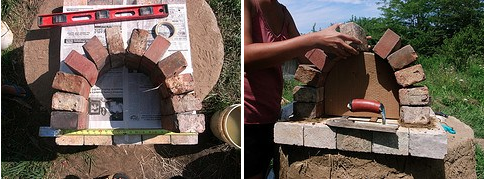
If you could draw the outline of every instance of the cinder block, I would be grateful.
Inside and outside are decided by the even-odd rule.
[[[177,113],[181,113],[191,111],[196,111],[202,109],[202,104],[200,99],[195,96],[195,93],[191,92],[193,93],[189,93],[180,95],[176,95],[166,99],[162,99],[160,104],[161,108],[161,114],[164,115],[169,115]]]
[[[198,144],[198,134],[196,133],[192,133],[194,134],[185,134],[181,135],[177,134],[175,135],[171,135],[171,144],[174,145],[194,145]]]
[[[321,117],[324,113],[324,101],[320,101],[320,102],[315,103],[295,102],[293,108],[293,112],[295,117],[298,118],[316,118]]]
[[[332,67],[336,64],[336,61],[333,60],[328,58],[326,54],[320,49],[316,49],[318,48],[311,50],[306,53],[305,56],[318,70],[323,72],[327,72],[331,71]]]
[[[142,144],[141,135],[116,135],[112,136],[113,140],[113,144],[118,145],[140,145]]]
[[[143,55],[146,49],[147,44],[147,40],[149,33],[148,31],[141,29],[133,29],[129,42],[128,47],[126,50],[127,53],[125,58],[126,66],[130,69],[138,70],[139,68],[140,62]]]
[[[315,123],[308,123],[304,124],[304,146],[309,147],[319,148],[336,149],[336,128],[331,128],[325,124],[321,122],[317,122]]]
[[[87,113],[88,103],[87,99],[82,96],[70,93],[59,92],[55,92],[52,98],[52,110],[73,111],[84,113]]]
[[[88,135],[84,136],[84,145],[113,145],[113,140],[111,135],[107,136],[86,136]]]
[[[398,50],[401,46],[401,41],[400,36],[396,34],[396,33],[389,29],[386,30],[386,31],[374,47],[373,50],[374,52],[382,58],[384,59],[392,52]]]
[[[190,112],[186,113],[183,113],[175,114],[167,116],[162,116],[161,119],[161,124],[163,128],[174,132],[180,132],[184,133],[187,132],[192,132],[203,133],[205,130],[205,116],[202,114],[193,114]]]
[[[143,142],[141,143],[146,144],[171,144],[171,136],[169,135],[142,135]]]
[[[403,88],[399,89],[399,95],[400,105],[428,105],[430,102],[430,98],[428,88],[425,86],[421,87],[407,88]]]
[[[73,135],[64,135],[62,136],[56,137],[55,141],[57,145],[68,146],[82,146],[84,143],[84,136],[80,135],[81,136]]]
[[[411,45],[407,45],[388,56],[388,61],[391,66],[394,70],[398,70],[403,68],[415,61],[417,60],[418,56],[416,52],[414,50]]]
[[[116,68],[123,67],[125,63],[124,61],[125,57],[125,49],[121,33],[121,31],[120,27],[109,27],[111,28],[106,28],[106,39],[109,56],[112,68]]]
[[[67,73],[59,71],[60,72],[57,72],[55,76],[52,84],[52,88],[63,91],[80,95],[87,99],[88,99],[91,86],[90,86],[88,82],[84,77],[77,75]]]
[[[312,65],[299,65],[297,70],[296,71],[295,76],[295,80],[299,81],[309,86],[316,87],[320,87],[324,86],[324,77],[325,77],[322,72],[318,70],[316,66]]]
[[[424,71],[421,65],[419,64],[417,65],[400,70],[395,72],[395,75],[397,83],[404,87],[406,87],[425,80],[426,78]]]
[[[170,42],[163,37],[158,35],[148,48],[141,59],[140,65],[139,67],[140,71],[146,74],[146,75],[150,75],[155,70],[156,66],[156,65],[162,58],[164,53],[166,52],[170,45]]]
[[[439,123],[435,122],[433,128],[409,128],[409,155],[413,156],[438,159],[443,159],[447,153],[447,137],[442,127]]]
[[[400,121],[406,124],[428,124],[430,121],[430,111],[431,111],[430,107],[417,107],[405,106],[401,106],[400,109]]]
[[[94,63],[80,54],[74,50],[72,50],[69,54],[64,61],[64,62],[74,73],[82,76],[89,82],[90,86],[94,86],[96,82],[98,77],[98,72],[96,67]]]
[[[82,46],[85,53],[88,58],[93,61],[99,72],[103,69],[106,64],[109,55],[107,50],[96,36],[94,36],[89,40]],[[106,65],[110,66],[110,63]]]
[[[304,144],[304,127],[303,123],[295,122],[277,122],[274,127],[274,142],[279,144],[294,145],[303,146]]]
[[[164,59],[158,62],[157,66],[161,71],[166,80],[166,78],[169,78],[175,76],[181,73],[188,65],[186,60],[183,55],[180,51],[177,51]]]
[[[193,78],[192,74],[188,73],[184,74],[182,74],[175,76],[174,76],[165,80],[166,87],[168,88],[171,93],[176,94],[182,94],[194,91],[194,87],[195,87]]]
[[[299,102],[319,102],[324,100],[324,87],[319,87],[299,86],[295,86],[293,90],[293,97],[294,101]]]
[[[353,129],[338,128],[336,139],[337,149],[340,150],[348,151],[365,152],[371,152],[373,133],[370,131],[368,131]]]
[[[58,129],[86,129],[88,126],[88,122],[89,122],[87,113],[74,112],[66,111],[52,111],[51,113],[50,126],[51,128]]]
[[[368,47],[368,43],[366,38],[367,34],[365,30],[360,26],[357,24],[353,22],[350,22],[340,25],[340,32],[344,34],[346,34],[355,38],[361,41],[362,43],[360,44],[352,43],[348,41],[345,43],[347,43],[354,48],[359,51],[369,51]]]
[[[395,155],[402,155],[407,156],[409,152],[408,150],[409,142],[409,129],[405,127],[400,126],[396,133],[397,134],[392,133],[378,132],[373,132],[372,151],[374,153],[386,154]]]

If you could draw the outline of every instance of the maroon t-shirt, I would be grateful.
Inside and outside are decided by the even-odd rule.
[[[246,71],[244,74],[244,124],[262,124],[275,123],[280,117],[280,103],[282,98],[283,80],[281,65],[277,65],[265,69],[253,71]],[[262,13],[258,7],[256,7],[256,13],[252,17],[252,38],[254,43],[266,43],[286,40],[289,36],[288,29],[289,19],[287,9],[281,4],[284,13],[282,30],[280,34],[274,34],[264,17]]]

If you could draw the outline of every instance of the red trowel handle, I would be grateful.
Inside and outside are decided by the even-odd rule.
[[[360,99],[353,99],[348,103],[347,107],[348,107],[350,111],[355,112],[369,112],[378,113],[382,112],[383,108],[383,107],[382,103],[379,102],[374,100]]]

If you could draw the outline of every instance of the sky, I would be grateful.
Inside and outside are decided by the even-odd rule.
[[[351,19],[352,15],[358,17],[379,17],[381,12],[378,8],[377,4],[378,0],[278,0],[281,4],[285,5],[293,17],[297,27],[300,33],[307,33],[311,31],[314,23],[316,23],[316,30],[323,29],[330,26],[332,23],[345,22]]]

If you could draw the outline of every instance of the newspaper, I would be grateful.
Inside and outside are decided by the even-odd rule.
[[[89,96],[89,128],[95,129],[118,128],[161,128],[160,99],[158,94],[158,90],[149,90],[155,87],[151,83],[148,76],[136,71],[124,68],[111,69],[109,72],[98,78],[96,85],[92,87]],[[127,46],[127,41],[130,37],[133,29],[143,29],[153,33],[148,38],[148,47],[156,36],[155,29],[161,34],[169,39],[171,45],[163,57],[164,58],[177,51],[181,51],[187,61],[188,67],[181,73],[193,73],[190,48],[186,6],[185,0],[177,0],[168,3],[169,16],[165,18],[118,22],[62,27],[61,38],[60,60],[61,60],[60,70],[66,72],[72,73],[72,71],[62,62],[72,50],[85,54],[81,46],[95,35],[106,47],[105,29],[110,27],[117,26],[121,28],[125,49]],[[95,5],[93,6],[63,6],[63,12],[69,12],[87,10],[123,7],[127,5]]]

